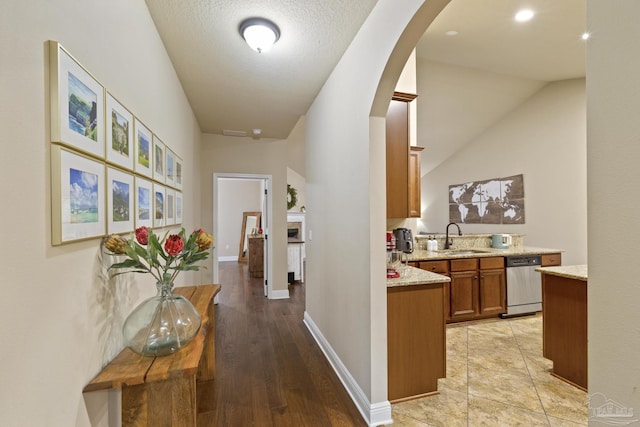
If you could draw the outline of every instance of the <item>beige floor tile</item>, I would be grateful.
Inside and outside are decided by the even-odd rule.
[[[390,426],[397,427],[432,427],[432,425],[425,422],[414,419],[401,413],[397,413],[394,411],[392,416],[393,420],[393,424],[388,425]]]
[[[457,427],[467,427],[467,394],[444,388],[436,395],[410,401],[394,404],[393,408],[394,426],[396,415],[425,423],[430,426]]]
[[[547,417],[542,413],[531,411],[503,403],[471,396],[469,398],[469,426],[478,427],[486,426],[491,427],[515,427],[519,426],[526,427],[548,426]]]
[[[446,378],[438,380],[438,389],[447,388],[467,394],[467,361],[447,360],[446,373]]]
[[[539,398],[533,385],[533,381],[530,377],[512,373],[507,371],[498,371],[487,369],[473,369],[469,366],[468,379],[469,385],[468,387],[469,395],[483,398],[516,406],[533,411],[542,413],[543,409]]]
[[[584,423],[579,423],[554,417],[550,416],[548,416],[549,423],[550,427],[576,427],[587,426],[589,422],[585,421]]]
[[[495,349],[487,350],[487,347],[469,351],[468,362],[469,370],[472,371],[476,369],[486,369],[501,372],[508,372],[514,375],[529,376],[524,359],[520,351],[516,349],[506,349],[496,346]]]
[[[588,418],[588,400],[587,393],[550,375],[544,378],[542,377],[534,379],[536,389],[547,415],[579,423],[586,423]]]

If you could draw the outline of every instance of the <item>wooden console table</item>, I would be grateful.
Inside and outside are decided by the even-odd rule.
[[[192,302],[202,317],[202,325],[194,340],[182,349],[172,355],[153,357],[139,355],[127,348],[121,352],[84,388],[83,392],[122,388],[122,427],[149,426],[196,427],[196,381],[213,379],[215,374],[214,315],[213,297],[220,291],[221,286],[216,284],[174,288],[174,293],[185,296]]]

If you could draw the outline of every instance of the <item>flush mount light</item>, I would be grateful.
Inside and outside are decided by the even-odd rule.
[[[267,19],[261,18],[250,18],[243,21],[240,25],[239,32],[250,47],[259,53],[268,51],[279,38],[280,36],[280,31],[277,25]]]
[[[450,30],[445,32],[445,35],[450,36],[455,36],[459,34],[458,31],[454,30]]]
[[[585,41],[589,39],[590,37],[590,33],[586,32],[581,35],[581,39]]]
[[[523,9],[516,13],[515,18],[516,22],[524,22],[528,21],[532,19],[534,15],[533,11],[529,9]]]

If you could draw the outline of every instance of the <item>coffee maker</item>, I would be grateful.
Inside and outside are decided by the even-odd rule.
[[[401,251],[405,253],[413,253],[413,242],[412,231],[407,228],[398,228],[393,230],[394,235],[396,239],[396,248]]]

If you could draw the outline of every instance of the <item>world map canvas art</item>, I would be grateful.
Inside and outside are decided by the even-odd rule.
[[[525,224],[524,185],[523,174],[503,178],[499,178],[453,185],[449,185],[449,218],[451,222],[474,224]]]

